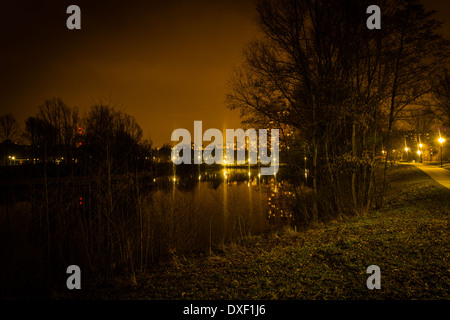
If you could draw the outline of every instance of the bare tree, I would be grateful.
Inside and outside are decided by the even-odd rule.
[[[311,155],[312,188],[315,199],[312,208],[312,221],[317,221],[319,212],[360,212],[370,207],[375,185],[373,171],[382,131],[387,125],[388,138],[399,113],[407,106],[418,102],[430,89],[425,80],[445,61],[447,42],[435,33],[440,24],[432,19],[432,13],[426,13],[416,0],[377,1],[383,9],[383,28],[379,30],[367,30],[365,10],[371,3],[367,1],[334,1],[312,0],[298,1],[284,0],[276,1],[262,0],[257,3],[259,25],[265,36],[246,47],[244,65],[233,74],[227,99],[229,108],[240,109],[245,122],[262,125],[266,118],[268,126],[284,124],[296,130],[295,136],[302,138]],[[327,197],[329,201],[318,200],[320,196]],[[351,199],[346,199],[350,188]]]
[[[433,18],[435,12],[425,10],[418,0],[397,0],[384,13],[385,23],[390,33],[383,37],[383,41],[385,48],[385,63],[391,71],[390,88],[385,110],[387,117],[387,132],[384,143],[387,153],[382,188],[378,206],[382,205],[385,191],[387,187],[386,173],[387,161],[392,151],[390,136],[397,118],[408,106],[422,104],[421,100],[433,90],[429,80],[444,67],[449,55],[449,42],[436,32],[443,24]]]
[[[13,114],[6,114],[1,116],[0,117],[0,140],[3,141],[10,140],[8,141],[13,141],[18,138],[18,134],[19,126]]]
[[[433,91],[434,99],[439,110],[443,117],[443,121],[445,126],[450,126],[450,75],[447,69],[443,72],[437,76],[437,79],[435,79]]]
[[[230,83],[229,108],[240,108],[245,121],[261,126],[261,119],[267,119],[266,123],[279,128],[287,124],[289,133],[303,140],[300,146],[308,146],[311,157],[312,188],[315,198],[311,214],[314,222],[318,220],[319,210],[324,211],[330,209],[319,208],[319,194],[331,194],[333,210],[342,211],[349,205],[343,199],[347,194],[341,191],[343,182],[338,172],[351,170],[352,180],[353,209],[364,206],[367,200],[358,199],[357,189],[362,190],[361,197],[370,190],[357,183],[358,179],[371,174],[363,171],[372,169],[367,163],[363,169],[360,164],[367,148],[369,131],[373,129],[386,81],[381,67],[380,44],[377,33],[370,34],[365,25],[364,15],[357,12],[365,12],[364,2],[354,1],[283,1],[258,1],[259,24],[267,37],[252,43],[246,48],[244,67],[236,71]],[[303,162],[303,158],[296,160],[299,164]]]

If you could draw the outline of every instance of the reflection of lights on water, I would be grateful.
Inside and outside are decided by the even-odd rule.
[[[292,203],[293,199],[295,199],[295,193],[287,183],[275,183],[269,187],[270,192],[267,197],[268,201],[268,218],[273,222],[277,222],[289,221],[293,216],[290,210]]]

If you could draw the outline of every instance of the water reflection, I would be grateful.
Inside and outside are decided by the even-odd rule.
[[[258,167],[246,167],[234,168],[230,166],[213,168],[198,166],[188,168],[180,167],[177,173],[177,168],[173,167],[173,175],[169,177],[162,177],[154,179],[155,185],[158,190],[163,190],[168,187],[164,180],[170,181],[173,201],[175,202],[176,192],[194,192],[200,197],[206,193],[208,189],[217,190],[221,198],[221,209],[217,208],[225,216],[230,214],[229,195],[230,190],[238,190],[242,191],[243,186],[247,186],[246,199],[240,199],[241,202],[245,201],[248,206],[248,215],[253,216],[255,212],[272,224],[282,224],[288,222],[292,219],[292,213],[290,209],[295,196],[294,188],[286,181],[276,176],[261,176]]]
[[[165,198],[171,205],[167,213],[174,220],[176,216],[175,205],[178,195],[183,193],[201,201],[206,198],[207,194],[214,194],[215,210],[226,216],[234,213],[230,211],[245,206],[249,216],[261,219],[261,226],[268,221],[273,224],[288,222],[292,217],[292,213],[288,210],[294,197],[294,191],[290,184],[278,176],[261,176],[259,166],[231,166],[213,165],[209,166],[203,165],[171,165],[166,172],[159,176],[148,175],[141,178],[142,183],[139,187],[140,194],[160,194],[160,192],[167,194]],[[74,201],[87,211],[91,210],[91,202],[95,188],[90,185],[94,183],[87,180],[81,180],[75,187],[69,186],[66,193],[76,197],[69,201]],[[29,189],[22,187],[14,190],[14,197],[5,196],[4,203],[8,199],[9,204],[21,200],[30,199],[30,194],[44,187],[36,185],[34,189]],[[49,190],[55,187],[59,193],[65,190],[62,185],[54,186],[49,184]],[[77,188],[74,196],[72,188]]]

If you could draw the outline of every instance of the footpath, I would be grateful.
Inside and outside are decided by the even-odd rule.
[[[450,171],[446,169],[436,166],[425,163],[414,163],[415,166],[423,171],[436,181],[447,188],[450,189]]]

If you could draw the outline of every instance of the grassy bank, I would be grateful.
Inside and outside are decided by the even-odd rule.
[[[218,249],[210,256],[188,258],[173,256],[171,261],[139,276],[135,287],[124,286],[119,290],[104,287],[86,288],[95,298],[136,299],[450,299],[450,241],[448,235],[450,204],[450,190],[445,189],[417,168],[407,165],[400,165],[389,169],[390,189],[385,206],[382,210],[317,227],[305,232],[295,232],[289,229],[270,234],[251,237],[237,244]],[[366,268],[373,263],[381,268],[381,290],[368,290],[366,286]]]

